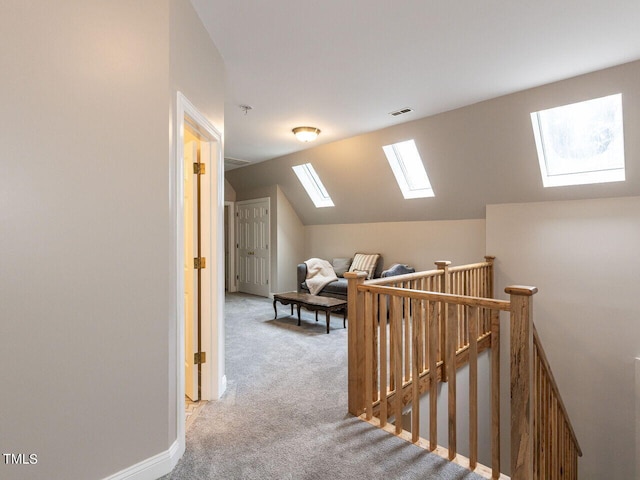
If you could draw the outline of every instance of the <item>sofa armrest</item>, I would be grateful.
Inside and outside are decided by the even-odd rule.
[[[307,267],[306,263],[302,263],[297,265],[297,290],[299,293],[302,292],[301,285],[306,281],[307,271]]]
[[[401,264],[394,264],[388,269],[382,272],[381,277],[383,278],[400,275],[416,272],[414,268],[407,265]]]

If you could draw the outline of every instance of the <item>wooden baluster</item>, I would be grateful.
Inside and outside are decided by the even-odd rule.
[[[473,274],[473,291],[472,296],[481,297],[485,296],[482,290],[482,285],[481,281],[483,274],[483,267],[478,269],[474,269]]]
[[[422,346],[419,326],[422,320],[419,313],[422,309],[422,302],[413,301],[412,324],[412,372],[411,376],[412,386],[412,442],[416,443],[419,439],[420,403],[420,370],[419,366],[421,362],[421,352]]]
[[[375,294],[373,298],[372,321],[372,338],[373,346],[372,350],[373,362],[373,376],[372,380],[373,384],[372,391],[373,389],[373,401],[380,400],[380,391],[378,383],[379,369],[380,368],[378,360],[379,328],[379,294]]]
[[[561,462],[560,467],[559,478],[564,478],[564,471],[566,467],[566,451],[567,447],[566,440],[566,423],[563,415],[561,426]]]
[[[373,393],[373,379],[374,375],[373,366],[373,297],[370,292],[366,292],[365,295],[364,332],[365,352],[365,410],[367,420],[371,420],[373,409],[372,405]]]
[[[464,276],[464,292],[463,294],[467,296],[473,296],[471,288],[472,288],[472,276],[475,269],[468,269],[470,270],[465,270],[463,274]]]
[[[567,456],[566,473],[565,478],[574,479],[572,460],[574,454],[573,451],[574,447],[573,442],[570,436],[570,432],[567,430],[568,442]]]
[[[408,382],[410,378],[411,372],[411,317],[412,313],[410,310],[410,300],[408,297],[403,299],[403,305],[402,310],[403,318],[404,340],[404,381]]]
[[[440,312],[439,319],[440,323],[439,328],[440,336],[439,341],[440,357],[443,362],[442,375],[442,381],[446,383],[447,379],[446,357],[447,339],[448,332],[445,327],[448,312],[445,303],[440,303]],[[440,293],[451,293],[449,267],[451,263],[450,261],[436,261],[435,263],[438,269],[444,271],[440,279]]]
[[[396,357],[393,349],[396,344],[395,335],[395,328],[392,322],[394,315],[394,310],[393,297],[388,296],[389,318],[389,340],[390,346],[389,355],[390,371],[389,384],[391,392],[396,389],[396,369],[395,367]]]
[[[533,478],[540,478],[540,462],[541,452],[540,450],[542,443],[540,439],[540,363],[537,352],[538,352],[534,342],[533,349],[533,382],[536,386],[535,391],[537,393],[531,395],[533,410]]]
[[[569,475],[565,475],[565,477],[572,477],[571,470],[571,460],[572,456],[573,442],[571,436],[570,425],[568,424],[566,428],[567,448],[567,452],[565,469],[569,472]],[[567,423],[569,423],[569,419],[567,419]]]
[[[379,317],[380,339],[379,345],[380,351],[380,390],[381,394],[380,405],[380,426],[383,427],[387,424],[388,410],[388,387],[387,380],[388,376],[387,367],[387,363],[388,359],[387,354],[387,305],[390,297],[381,294],[380,299]]]
[[[421,306],[420,309],[420,334],[422,345],[421,358],[420,373],[422,374],[427,370],[429,350],[428,343],[428,332],[427,315],[428,301],[419,302]]]
[[[430,354],[429,345],[430,340],[429,339],[429,306],[431,302],[427,300],[422,302],[421,319],[422,317],[421,326],[421,333],[423,349],[422,352],[422,370],[421,374],[425,374],[429,368],[429,358]]]
[[[536,386],[532,384],[533,316],[533,310],[531,296],[537,292],[537,288],[515,286],[504,289],[511,297],[511,458],[511,480],[528,480],[532,478],[533,472],[533,446],[532,437],[533,431],[531,405],[532,393]]]
[[[570,441],[567,428],[566,423],[563,422],[563,450],[562,459],[561,474],[560,479],[568,479],[570,475],[568,466],[569,464]]]
[[[402,424],[402,391],[403,393],[402,370],[403,365],[402,358],[403,349],[402,346],[402,306],[401,298],[397,296],[391,296],[392,313],[391,322],[391,330],[393,331],[392,344],[392,350],[391,355],[394,360],[395,378],[395,395],[394,404],[395,430],[396,434],[400,434],[403,429]]]
[[[485,319],[485,328],[484,332],[486,333],[491,331],[492,327],[491,325],[492,321],[492,317],[490,312],[487,312]],[[484,282],[488,278],[489,272],[488,267],[484,267],[482,272],[481,281]],[[483,295],[487,298],[493,298],[493,297],[488,290],[488,286],[482,285],[482,291]]]
[[[478,337],[478,307],[471,307],[468,312],[469,330],[469,423],[470,469],[473,470],[477,467],[478,449],[478,345],[477,341]]]
[[[482,278],[483,283],[482,292],[482,296],[488,298],[494,298],[494,281],[493,277],[494,273],[494,266],[495,256],[484,256],[485,260],[489,265],[484,268]],[[491,325],[487,325],[487,332],[489,329]],[[490,322],[490,319],[487,320]]]
[[[493,479],[498,479],[500,475],[500,372],[500,311],[490,311],[491,325],[491,452],[492,460],[491,458],[492,475]]]
[[[348,314],[349,326],[347,334],[348,336],[348,403],[349,413],[358,416],[363,412],[364,408],[364,295],[357,289],[365,281],[366,273],[362,272],[348,272],[344,275],[348,282]]]
[[[456,456],[457,452],[457,429],[456,400],[456,348],[458,335],[457,334],[459,320],[456,314],[458,310],[456,304],[447,304],[448,315],[446,320],[447,330],[447,355],[446,366],[448,381],[448,436],[449,442],[448,446],[449,460],[453,460]]]
[[[557,403],[557,399],[554,392],[552,399],[552,417],[551,421],[552,437],[552,441],[553,443],[551,452],[552,454],[551,459],[552,463],[551,468],[551,479],[556,480],[558,477],[558,457],[559,449],[558,426]]]
[[[430,445],[429,447],[431,451],[435,450],[437,445],[437,397],[438,377],[437,372],[439,332],[438,305],[436,302],[429,302],[429,362],[430,388],[429,392],[430,408]]]
[[[422,310],[423,302],[422,300],[412,299],[411,304],[413,323],[412,330],[413,328],[413,338],[418,337],[418,350],[416,359],[417,365],[415,365],[419,375],[423,372],[424,352],[422,324],[423,320]],[[413,373],[412,378],[413,380]]]
[[[544,376],[545,388],[544,394],[545,426],[545,433],[544,431],[545,439],[546,452],[545,473],[546,478],[550,478],[551,474],[552,443],[551,432],[551,385],[545,371]]]
[[[494,266],[495,256],[485,256],[485,261],[490,265],[487,267],[487,274],[482,276],[486,283],[485,289],[482,294],[487,298],[494,298]]]
[[[457,328],[457,340],[456,351],[460,349],[464,344],[463,336],[464,337],[463,315],[460,314],[462,306],[457,304],[455,310],[456,310]],[[453,293],[456,294],[461,295],[462,286],[462,282],[463,272],[454,273],[453,289]]]
[[[461,336],[462,340],[460,348],[465,347],[469,345],[469,323],[468,312],[466,306],[460,305],[458,309],[461,320],[461,326],[462,334]],[[469,294],[469,280],[470,270],[465,270],[460,273],[461,279],[461,287],[460,294],[468,296]]]
[[[425,324],[426,316],[424,312],[425,301],[416,301],[419,316],[418,333],[420,339],[420,343],[421,347],[419,358],[419,363],[418,370],[421,375],[426,369],[426,347]],[[414,289],[423,291],[424,282],[424,278],[415,282]]]

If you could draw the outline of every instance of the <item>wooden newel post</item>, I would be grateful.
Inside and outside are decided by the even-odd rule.
[[[349,413],[358,416],[363,413],[364,409],[365,336],[364,331],[364,294],[358,291],[358,286],[362,284],[365,280],[367,275],[365,272],[348,272],[343,275],[348,281],[348,309],[347,316],[349,325],[348,326],[348,407]]]
[[[488,282],[486,296],[489,298],[494,298],[494,266],[495,256],[484,256],[485,260],[489,265],[489,272],[487,280]]]
[[[511,309],[510,333],[511,337],[511,480],[529,480],[533,478],[533,402],[535,386],[533,382],[533,309],[532,297],[537,291],[537,287],[519,286],[506,287],[505,292],[510,295]]]
[[[450,293],[450,286],[449,267],[452,263],[449,261],[436,261],[435,264],[438,270],[443,270],[443,274],[441,286],[441,293]]]

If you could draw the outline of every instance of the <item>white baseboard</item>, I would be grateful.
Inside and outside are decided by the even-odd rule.
[[[164,475],[170,473],[177,463],[184,452],[184,449],[180,450],[178,441],[176,440],[169,449],[145,460],[120,471],[120,472],[105,478],[105,480],[155,480]]]
[[[221,380],[220,383],[218,394],[218,399],[220,399],[226,390],[227,388],[227,379],[226,375],[223,375]]]

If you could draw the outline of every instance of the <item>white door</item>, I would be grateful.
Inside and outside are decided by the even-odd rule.
[[[268,198],[237,202],[236,212],[237,232],[238,271],[238,283],[239,291],[265,297],[269,297],[270,253],[269,247],[270,229],[270,202]]]
[[[185,290],[184,294],[185,316],[185,356],[184,360],[185,376],[185,394],[193,401],[198,400],[198,372],[194,360],[194,355],[197,350],[197,272],[194,268],[194,260],[197,250],[197,238],[196,234],[197,218],[196,204],[197,200],[196,183],[194,179],[193,165],[197,160],[198,144],[194,141],[185,143],[184,152],[184,273]]]

